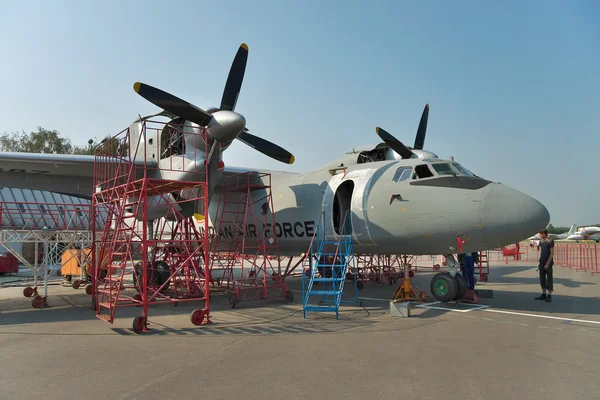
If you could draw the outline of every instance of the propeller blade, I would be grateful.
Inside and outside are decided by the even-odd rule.
[[[211,148],[209,159],[207,164],[208,186],[208,192],[207,203],[210,204],[211,199],[218,180],[216,176],[218,172],[218,168],[219,160],[221,152],[221,145],[216,140]],[[196,200],[194,211],[194,217],[199,221],[203,220],[206,216],[205,213],[204,200],[203,198]]]
[[[419,150],[423,150],[426,133],[428,120],[429,108],[429,104],[426,104],[424,109],[422,115],[416,136],[414,146],[413,148]]]
[[[221,102],[220,110],[225,110],[234,111],[242,85],[246,67],[248,55],[248,46],[244,43],[242,43],[239,48],[232,64],[224,90]]]
[[[161,90],[137,81],[134,85],[134,91],[150,102],[163,109],[182,118],[193,122],[201,126],[207,126],[213,117],[203,110],[179,98]]]
[[[412,158],[415,154],[410,150],[401,142],[382,128],[376,126],[376,131],[379,137],[391,148],[404,159]]]
[[[250,147],[278,161],[292,165],[295,160],[294,156],[286,150],[275,144],[259,137],[251,134],[245,130],[236,138]]]

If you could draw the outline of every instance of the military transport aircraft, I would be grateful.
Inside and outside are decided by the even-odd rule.
[[[576,233],[576,224],[573,224],[568,232],[563,233],[559,234],[555,234],[549,233],[548,236],[553,239],[556,240],[560,240],[567,239]],[[539,233],[536,233],[536,234],[528,238],[527,240],[540,240],[541,238]]]
[[[572,232],[565,238],[568,240],[574,240],[578,242],[581,241],[590,241],[588,240],[599,242],[600,240],[600,227],[594,226],[590,226],[586,227],[581,227],[577,229],[577,231]]]
[[[161,175],[167,179],[193,180],[200,176],[197,172],[208,166],[210,193],[209,219],[212,226],[223,179],[234,174],[252,172],[270,174],[276,225],[273,229],[278,238],[280,256],[294,256],[306,252],[321,212],[325,211],[327,234],[339,235],[345,213],[350,213],[350,230],[354,240],[354,249],[357,254],[447,255],[451,274],[455,276],[457,265],[452,254],[498,248],[521,240],[545,228],[550,219],[548,210],[536,199],[502,184],[479,177],[457,162],[438,158],[435,154],[423,149],[429,106],[425,107],[413,150],[380,127],[374,130],[384,142],[352,152],[309,172],[295,173],[225,166],[222,157],[224,151],[237,139],[268,156],[285,163],[293,164],[295,156],[278,146],[251,134],[246,127],[246,120],[235,109],[244,76],[248,52],[247,44],[241,44],[235,57],[227,79],[220,107],[204,110],[161,90],[140,82],[134,84],[134,91],[163,110],[156,114],[135,120],[129,128],[132,142],[150,118],[166,117],[174,124],[183,125],[183,133],[165,138],[166,129],[146,139],[145,151],[137,155],[136,162],[162,166],[174,162],[168,152],[182,156],[186,163],[198,165],[197,171],[170,171]],[[95,156],[15,153],[0,153],[0,165],[4,187],[45,190],[91,199]],[[211,148],[208,154],[194,142],[192,133],[198,133],[201,127],[205,127]],[[200,206],[193,210],[181,210],[188,215],[199,214]],[[148,218],[161,218],[157,215]]]

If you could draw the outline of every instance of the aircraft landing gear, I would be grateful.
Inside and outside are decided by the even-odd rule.
[[[463,299],[467,291],[467,284],[466,280],[463,275],[459,274],[455,274],[455,278],[457,285],[458,290],[454,300],[459,300]]]
[[[440,272],[433,277],[430,284],[430,290],[433,296],[436,300],[444,303],[455,300],[460,300],[464,295],[466,291],[466,280],[458,273],[459,265],[453,254],[445,254],[446,260],[448,267],[448,272]]]
[[[456,278],[452,276],[449,272],[442,272],[435,275],[432,279],[430,285],[430,289],[432,294],[435,299],[441,302],[448,302],[456,299],[457,295],[458,295],[459,285]]]

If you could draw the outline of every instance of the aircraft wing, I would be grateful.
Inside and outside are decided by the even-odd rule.
[[[95,156],[79,155],[45,154],[35,153],[0,152],[0,176],[2,180],[1,186],[5,187],[35,190],[48,191],[91,200],[94,172]],[[243,172],[256,171],[251,169],[236,167],[224,167],[222,179]]]
[[[0,173],[3,187],[48,191],[84,198],[91,198],[95,156],[51,154],[6,152],[0,152]]]

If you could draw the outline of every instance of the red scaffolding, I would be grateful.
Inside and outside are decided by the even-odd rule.
[[[293,301],[293,292],[289,291],[282,275],[278,247],[271,189],[271,175],[267,173],[250,173],[238,174],[228,177],[223,184],[216,214],[215,227],[218,234],[213,242],[212,263],[212,274],[214,281],[220,289],[230,292],[229,300],[230,306],[234,308],[237,302],[282,297]]]
[[[142,306],[142,313],[133,321],[133,330],[138,333],[148,330],[148,304],[175,303],[186,301],[204,301],[204,306],[193,311],[190,319],[194,325],[210,323],[208,221],[205,217],[203,233],[199,232],[193,219],[193,212],[208,214],[208,178],[205,157],[208,153],[206,130],[185,125],[181,126],[146,120],[136,123],[116,136],[106,141],[96,152],[92,206],[94,213],[102,212],[107,214],[107,223],[93,246],[95,269],[93,304],[98,318],[113,323],[117,307]],[[108,265],[108,272],[101,275],[100,260]],[[196,210],[197,203],[202,205],[202,210]],[[166,156],[164,147],[171,151]]]

